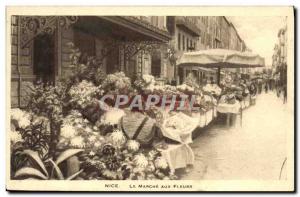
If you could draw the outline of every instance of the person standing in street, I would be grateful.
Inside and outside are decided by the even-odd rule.
[[[265,93],[268,93],[268,83],[266,81],[265,86]]]

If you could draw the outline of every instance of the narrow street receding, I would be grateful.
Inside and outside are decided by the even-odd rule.
[[[202,128],[199,135],[193,142],[191,146],[195,154],[195,162],[194,167],[182,174],[182,179],[211,180],[229,179],[232,180],[250,179],[261,180],[275,180],[279,179],[281,168],[286,157],[286,137],[287,129],[284,124],[292,115],[288,113],[287,106],[282,103],[282,98],[278,98],[274,92],[263,93],[257,97],[256,105],[249,108],[243,111],[242,123],[242,127],[239,127],[239,116],[237,122],[238,126],[229,128],[221,124],[213,125],[209,128]]]

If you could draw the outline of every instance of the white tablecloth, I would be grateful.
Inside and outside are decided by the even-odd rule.
[[[213,112],[214,118],[217,117],[217,107],[216,106],[213,108]]]
[[[235,104],[219,103],[217,107],[217,111],[221,113],[231,113],[238,114],[240,110],[241,106],[239,102],[235,102]]]
[[[189,123],[186,129],[180,133],[176,130],[171,127],[167,127],[166,124],[168,119],[165,120],[162,126],[161,130],[164,137],[174,140],[180,143],[181,144],[168,144],[168,148],[166,149],[158,149],[160,150],[162,155],[167,161],[169,165],[171,172],[173,172],[178,168],[183,168],[190,164],[192,165],[194,162],[194,154],[192,148],[187,144],[192,143],[192,132],[197,128],[199,120],[197,117],[191,117],[186,115],[181,112],[180,112],[174,116],[178,116],[178,121],[186,121]]]
[[[190,146],[186,144],[168,144],[168,148],[166,149],[158,149],[161,153],[163,158],[164,157],[165,158],[169,165],[171,173],[174,173],[175,170],[179,168],[184,168],[188,165],[193,165],[194,163],[194,154]]]
[[[186,124],[186,127],[181,130],[180,132],[171,127],[167,127],[167,121],[173,117],[168,117],[163,123],[161,128],[162,134],[163,136],[178,142],[180,143],[187,144],[192,142],[192,132],[196,129],[198,125],[198,121],[197,118],[194,118],[182,113],[183,112],[179,112],[175,115],[172,116],[176,116],[177,122],[182,121]]]
[[[193,118],[197,119],[198,123],[198,127],[202,128],[203,127],[207,126],[217,115],[217,107],[216,107],[212,108],[212,109],[205,112],[193,112],[192,115]]]
[[[206,125],[207,125],[212,121],[214,116],[213,113],[213,109],[209,110],[206,112]]]

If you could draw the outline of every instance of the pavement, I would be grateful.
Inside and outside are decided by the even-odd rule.
[[[283,104],[283,100],[277,97],[274,92],[258,95],[255,106],[251,106],[243,111],[242,127],[237,119],[237,126],[233,127],[227,127],[222,124],[217,124],[207,128],[203,128],[200,132],[199,136],[195,139],[191,145],[195,155],[195,162],[193,166],[185,171],[178,171],[181,180],[187,180],[274,180],[278,180],[279,178],[282,165],[287,156],[286,145],[286,132],[287,134],[286,122],[291,115],[287,109],[287,105]]]

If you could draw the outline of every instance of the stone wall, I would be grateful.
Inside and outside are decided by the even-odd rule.
[[[18,16],[12,16],[11,21],[11,40],[10,38],[11,46],[11,107],[22,107],[26,105],[26,99],[24,99],[27,94],[27,85],[31,83],[36,78],[33,74],[33,63],[32,43],[25,46],[21,46],[19,42],[22,37],[18,38],[18,25],[19,21],[18,20]],[[20,98],[20,104],[19,101],[19,96]]]

